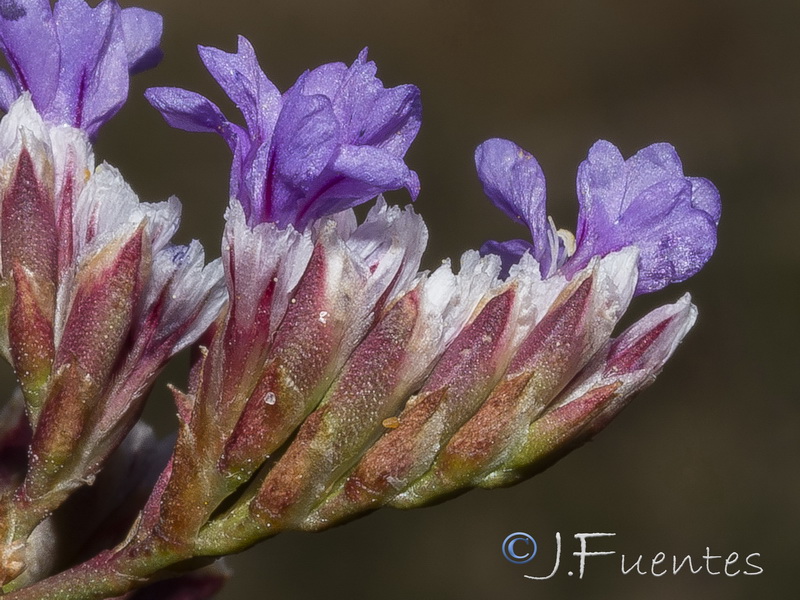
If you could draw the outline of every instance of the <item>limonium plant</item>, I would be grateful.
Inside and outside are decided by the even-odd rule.
[[[364,49],[351,64],[331,63],[306,72],[283,93],[265,75],[248,40],[240,37],[235,53],[200,46],[202,62],[242,115],[233,121],[200,93],[177,88],[150,88],[145,97],[173,128],[219,134],[231,149],[230,197],[214,208],[226,222],[218,259],[207,262],[200,243],[174,244],[182,207],[176,198],[153,204],[141,202],[116,168],[95,162],[92,141],[126,101],[130,75],[158,64],[162,22],[158,14],[105,0],[94,8],[79,0],[11,0],[0,2],[0,43],[9,67],[0,77],[0,287],[0,349],[19,383],[0,412],[0,586],[10,599],[210,598],[228,575],[217,559],[287,530],[318,531],[382,507],[414,508],[475,488],[507,486],[539,472],[604,428],[657,375],[695,321],[697,311],[687,295],[619,331],[618,324],[633,298],[688,279],[707,262],[715,248],[720,196],[708,179],[687,176],[672,145],[650,145],[626,159],[611,142],[597,141],[577,170],[578,220],[575,234],[557,228],[545,209],[545,177],[533,156],[508,139],[489,139],[475,150],[475,167],[489,201],[531,231],[528,240],[491,241],[432,271],[419,270],[428,230],[411,207],[389,206],[381,193],[404,188],[415,200],[421,183],[403,158],[421,126],[420,92],[413,84],[386,88]],[[189,380],[171,389],[179,420],[177,436],[160,442],[139,417],[155,378],[176,351],[193,348]],[[352,208],[372,204],[361,223]]]

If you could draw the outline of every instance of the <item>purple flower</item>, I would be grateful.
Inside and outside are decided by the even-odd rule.
[[[151,88],[145,95],[172,126],[189,131],[216,132],[224,138],[233,152],[230,186],[230,195],[241,201],[249,223],[274,222],[283,227],[290,224],[302,229],[315,219],[358,205],[385,191],[406,188],[415,199],[419,190],[418,177],[404,163],[403,157],[419,129],[421,110],[419,91],[414,85],[404,85],[387,89],[375,75],[376,68],[364,49],[350,68],[342,63],[327,64],[305,73],[282,95],[261,70],[250,42],[241,36],[237,53],[229,54],[214,48],[200,47],[199,52],[208,70],[241,111],[247,126],[243,127],[228,120],[216,105],[201,95],[177,88]]]
[[[114,0],[106,0],[93,9],[81,0],[60,0],[52,9],[49,0],[3,0],[0,4],[0,45],[9,63],[13,77],[0,70],[0,108],[7,111],[14,100],[24,91],[30,91],[35,107],[46,120],[54,124],[65,124],[82,129],[91,136],[121,108],[127,97],[130,74],[155,66],[162,56],[158,47],[162,30],[162,20],[159,14],[137,8],[121,9]]]
[[[477,148],[475,154],[476,169],[483,184],[484,191],[493,203],[511,218],[527,226],[532,236],[532,243],[521,239],[504,242],[488,241],[481,248],[481,254],[498,254],[503,262],[503,272],[507,275],[509,267],[519,261],[520,257],[527,251],[538,261],[542,277],[551,276],[564,256],[564,244],[546,214],[545,177],[538,163],[532,155],[508,140],[496,138],[485,141]]]
[[[476,149],[476,165],[486,193],[495,205],[513,218],[522,221],[531,231],[534,243],[518,240],[503,243],[491,241],[483,245],[482,252],[500,254],[506,267],[527,251],[538,261],[543,276],[549,276],[559,268],[569,277],[586,266],[593,256],[603,256],[632,245],[639,251],[639,278],[635,294],[648,293],[687,279],[698,271],[708,261],[716,245],[716,230],[720,215],[720,199],[717,189],[707,179],[684,176],[679,157],[671,145],[662,143],[648,146],[626,161],[616,147],[605,141],[596,142],[578,171],[578,193],[580,205],[575,251],[568,257],[561,235],[546,217],[544,175],[533,157],[508,140],[491,139]]]
[[[625,161],[618,149],[610,143],[600,140],[593,145],[586,160],[579,166],[577,183],[580,206],[576,241],[578,249],[570,261],[569,271],[573,272],[586,265],[593,255],[603,255],[627,246],[636,246],[640,252],[639,265],[640,272],[637,294],[659,290],[672,283],[684,281],[699,271],[712,255],[716,245],[716,231],[721,209],[719,192],[711,182],[703,178],[684,176],[680,160],[674,148],[666,143],[652,144]]]

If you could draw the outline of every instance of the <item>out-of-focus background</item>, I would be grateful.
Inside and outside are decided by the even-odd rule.
[[[230,107],[195,55],[197,42],[233,51],[238,33],[252,40],[266,73],[283,90],[305,69],[336,60],[349,62],[367,45],[386,85],[414,82],[422,89],[425,124],[407,159],[424,184],[416,207],[430,226],[429,266],[493,239],[525,235],[484,198],[472,164],[473,147],[490,136],[509,137],[537,156],[548,178],[549,209],[560,227],[575,229],[575,170],[596,138],[612,140],[626,156],[657,140],[676,145],[688,174],[707,176],[721,189],[724,205],[717,253],[699,276],[635,303],[632,316],[691,291],[701,313],[697,325],[656,383],[594,441],[536,478],[507,490],[475,491],[436,507],[409,512],[386,510],[324,534],[284,534],[230,561],[235,574],[220,599],[340,597],[357,598],[720,599],[789,598],[797,588],[800,394],[797,381],[800,296],[800,34],[800,4],[794,0],[750,1],[406,0],[401,2],[300,0],[140,1],[132,4],[160,11],[165,16],[164,61],[157,70],[136,78],[128,106],[101,134],[97,154],[120,168],[143,199],[154,201],[176,193],[184,203],[183,238],[199,237],[216,257],[227,193],[229,154],[220,138],[170,130],[140,96],[146,86],[175,85],[199,91]],[[745,555],[764,570],[762,575],[668,574],[662,577],[620,573],[621,553],[629,565],[641,554],[643,569],[658,552],[692,558],[704,566],[703,554],[740,557],[729,572],[747,568]],[[524,567],[510,564],[500,554],[501,541],[515,531],[528,532],[539,541],[539,555]],[[615,550],[616,555],[588,558],[584,579],[577,578],[575,533],[612,532],[616,537],[590,541],[590,550]],[[148,413],[164,432],[174,424],[169,397],[159,390]],[[563,537],[561,572],[548,581],[531,581],[522,575],[546,575],[553,567],[556,531]],[[181,386],[185,374],[180,365],[164,378]],[[721,572],[724,559],[713,559],[709,568]]]

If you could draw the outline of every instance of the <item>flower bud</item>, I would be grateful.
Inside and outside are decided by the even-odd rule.
[[[459,429],[438,455],[430,471],[391,502],[393,506],[407,507],[422,504],[481,480],[483,476],[501,466],[523,441],[529,424],[537,418],[605,342],[627,306],[635,285],[635,252],[625,252],[614,255],[595,263],[572,281],[521,344],[503,377],[474,416]]]
[[[131,322],[135,297],[142,280],[146,264],[143,254],[143,228],[138,226],[127,239],[121,239],[103,249],[84,263],[76,279],[75,295],[66,321],[54,364],[55,380],[51,393],[42,411],[31,446],[32,459],[27,478],[26,492],[30,497],[46,491],[42,486],[51,484],[40,470],[53,474],[69,460],[76,459],[75,450],[81,443],[90,418],[119,352],[126,339]]]
[[[676,304],[663,306],[651,312],[608,345],[558,399],[548,411],[530,425],[524,442],[500,469],[486,476],[478,485],[485,487],[508,485],[542,470],[601,431],[628,403],[637,393],[651,384],[680,342],[692,327],[696,318],[696,309],[685,295]]]
[[[169,244],[180,218],[180,205],[176,199],[160,204],[142,204],[116,170],[105,165],[95,169],[91,147],[83,131],[45,123],[33,107],[29,93],[23,93],[0,123],[0,346],[13,365],[24,396],[27,415],[32,431],[27,472],[15,491],[10,491],[0,519],[0,554],[27,556],[24,541],[36,526],[77,488],[93,481],[106,459],[126,436],[139,416],[146,391],[169,357],[198,337],[216,317],[224,300],[219,262],[203,267],[203,251],[196,242],[185,247]]]
[[[428,277],[423,277],[415,288],[395,301],[355,350],[318,409],[306,419],[289,447],[267,476],[250,506],[251,511],[259,520],[295,523],[305,517],[308,510],[322,499],[322,492],[356,462],[365,447],[369,447],[383,431],[383,422],[397,413],[404,402],[427,376],[444,349],[461,329],[496,278],[499,267],[498,260],[479,260],[473,255],[458,276],[453,275],[447,263]]]

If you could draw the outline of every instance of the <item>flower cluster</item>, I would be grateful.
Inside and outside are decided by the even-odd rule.
[[[201,95],[177,88],[151,88],[146,94],[148,99],[164,116],[169,124],[186,130],[218,133],[225,139],[234,155],[231,171],[230,194],[241,202],[250,224],[272,221],[283,227],[290,224],[302,229],[318,218],[341,211],[369,200],[382,192],[406,187],[415,199],[419,190],[418,177],[404,164],[403,157],[420,128],[421,108],[419,90],[412,84],[386,89],[376,75],[375,63],[368,61],[366,48],[349,68],[341,63],[327,64],[303,74],[285,94],[281,94],[261,70],[252,47],[247,38],[239,37],[238,53],[228,54],[215,48],[199,47],[200,55],[209,71],[241,111],[247,127],[242,127],[228,120],[217,106]]]
[[[383,506],[415,508],[476,487],[508,486],[545,468],[598,432],[659,372],[697,318],[688,296],[656,309],[619,334],[616,328],[633,297],[686,279],[701,269],[715,248],[720,196],[710,181],[686,176],[672,146],[652,144],[626,160],[609,142],[597,141],[578,170],[578,234],[558,230],[546,214],[544,177],[536,159],[509,140],[489,139],[474,154],[485,193],[498,208],[530,229],[532,241],[492,242],[430,272],[419,270],[428,235],[424,222],[412,209],[389,206],[379,194],[404,187],[416,199],[420,182],[403,159],[420,126],[419,90],[411,85],[385,88],[364,50],[350,67],[337,62],[306,72],[283,94],[269,81],[244,37],[233,55],[203,46],[199,52],[208,69],[243,114],[244,126],[228,120],[206,97],[177,88],[153,88],[145,95],[173,127],[220,134],[234,153],[220,259],[206,263],[200,244],[174,245],[181,209],[177,200],[142,204],[114,167],[94,164],[91,140],[127,96],[128,76],[157,59],[160,17],[107,0],[93,9],[80,0],[0,2],[0,43],[14,74],[0,76],[0,104],[9,111],[0,124],[0,351],[14,369],[20,389],[3,410],[0,434],[0,584],[9,599],[139,597],[206,599],[218,589],[227,572],[218,566],[157,583],[172,569],[241,550],[283,530],[320,530]],[[172,388],[179,421],[177,439],[159,444],[138,417],[155,376],[176,351],[195,348],[186,388]],[[82,535],[57,540],[55,520],[78,488],[95,510],[76,516]],[[351,208],[378,198],[361,224]],[[57,574],[87,547],[96,552],[84,562]]]
[[[159,204],[142,204],[114,168],[104,164],[96,168],[86,135],[70,127],[44,124],[26,92],[0,123],[2,216],[0,220],[0,290],[0,350],[14,368],[22,390],[32,433],[26,474],[6,506],[6,535],[26,536],[74,489],[93,479],[108,456],[136,423],[148,390],[159,371],[173,354],[195,341],[209,327],[225,300],[220,261],[205,265],[203,249],[196,241],[184,247],[169,243],[180,218],[180,203],[175,199]]]
[[[639,252],[639,275],[636,290],[637,294],[656,291],[670,284],[683,281],[699,271],[711,256],[716,245],[716,230],[721,210],[719,193],[708,179],[684,176],[680,159],[672,146],[664,143],[651,145],[626,161],[614,144],[600,140],[590,149],[588,157],[579,167],[577,185],[580,204],[576,238],[567,232],[557,231],[545,212],[545,178],[537,162],[531,155],[508,140],[492,139],[480,144],[475,155],[476,166],[487,196],[511,218],[521,222],[530,229],[533,241],[515,240],[501,243],[489,240],[482,248],[482,252],[499,254],[508,266],[527,251],[536,258],[545,277],[560,269],[570,276],[585,267],[594,256],[603,256],[627,247],[635,247]]]
[[[7,112],[13,102],[24,91],[28,91],[38,112],[49,122],[70,125],[94,137],[100,126],[120,110],[127,96],[129,75],[155,66],[162,56],[158,47],[162,29],[162,18],[156,13],[137,8],[121,9],[114,0],[105,0],[93,9],[81,0],[60,0],[53,9],[49,0],[9,0],[0,4],[0,46],[12,70],[12,76],[0,70],[0,107]]]

